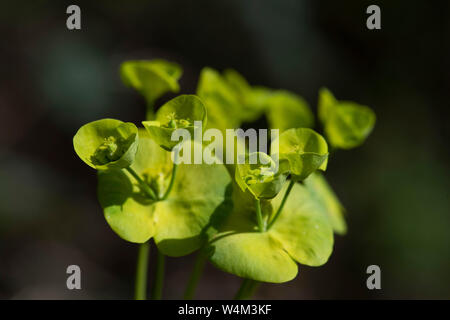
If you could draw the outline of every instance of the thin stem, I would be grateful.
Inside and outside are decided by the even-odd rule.
[[[140,185],[143,190],[154,200],[157,200],[157,197],[155,193],[151,187],[130,167],[127,167],[126,169],[136,180]]]
[[[283,208],[290,193],[295,183],[295,181],[293,180],[291,180],[285,193],[279,208],[271,221],[270,221],[268,226],[267,229],[270,229],[275,222],[278,218],[281,213]]]
[[[150,245],[148,241],[139,245],[137,261],[136,273],[135,286],[135,300],[146,300],[147,282],[147,276],[149,252]]]
[[[155,119],[154,106],[154,101],[148,99],[147,102],[146,119],[147,120],[153,120]]]
[[[195,262],[189,281],[184,294],[184,299],[186,300],[190,300],[194,298],[196,288],[199,280],[204,268],[206,260],[206,255],[201,251],[200,251],[197,256]]]
[[[249,279],[244,279],[239,289],[234,298],[236,300],[243,300],[250,299],[253,295],[259,283],[257,281]]]
[[[165,257],[158,249],[157,252],[157,256],[155,274],[154,283],[152,289],[152,300],[160,300],[162,296],[163,281],[164,277],[164,271]]]
[[[248,279],[244,279],[242,282],[240,287],[234,298],[234,300],[244,300],[245,298],[245,293],[252,280]]]
[[[248,288],[247,289],[246,295],[246,299],[251,299],[253,296],[260,283],[260,282],[253,280],[252,281]]]
[[[255,205],[257,220],[260,233],[265,231],[264,223],[263,222],[261,208],[261,204],[259,199],[255,199]]]
[[[174,161],[173,168],[171,178],[169,185],[164,195],[161,199],[161,200],[165,200],[168,196],[169,195],[174,184],[174,182],[176,174],[177,169],[177,165]]]

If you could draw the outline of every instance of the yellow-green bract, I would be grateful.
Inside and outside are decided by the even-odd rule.
[[[312,198],[316,201],[323,211],[328,217],[333,228],[336,233],[342,235],[346,233],[347,229],[346,223],[344,217],[345,210],[343,206],[326,180],[324,176],[320,172],[316,171],[304,180],[304,184],[311,194]]]
[[[274,128],[278,129],[282,132],[291,128],[312,128],[314,125],[314,117],[306,101],[296,94],[283,90],[278,90],[273,92],[273,94],[266,100],[267,109],[266,113],[270,128]]]
[[[142,94],[146,98],[149,109],[149,116],[152,116],[154,102],[163,95],[168,92],[179,92],[179,87],[178,80],[182,74],[182,68],[177,64],[160,59],[156,59],[154,60],[138,60],[126,61],[121,65],[120,70],[121,77],[125,85],[132,87]]]
[[[142,191],[139,185],[127,171],[117,169],[98,172],[98,197],[106,219],[111,228],[123,239],[131,242],[143,243],[153,237],[161,253],[171,256],[180,256],[191,253],[201,246],[208,227],[216,215],[226,214],[227,210],[231,209],[229,189],[231,180],[224,165],[218,164],[211,165],[201,164],[179,164],[173,187],[167,199],[155,201],[148,198]],[[136,158],[131,168],[141,176],[149,185],[153,187],[160,198],[167,188],[172,166],[170,153],[159,147],[144,130],[139,130],[140,141]]]
[[[241,122],[243,121],[248,122],[257,120],[264,112],[267,106],[267,101],[272,95],[272,90],[259,86],[251,86],[242,75],[235,70],[231,69],[228,69],[223,72],[223,76],[226,82],[236,96],[236,97],[239,102],[240,107],[238,111],[238,116]]]
[[[319,93],[318,116],[324,128],[325,134],[330,145],[335,148],[346,149],[350,149],[361,145],[371,132],[375,124],[376,119],[375,114],[370,108],[353,102],[336,100],[332,94],[327,88],[322,88]]]
[[[240,125],[240,121],[238,117],[238,111],[240,106],[236,94],[221,75],[216,70],[209,68],[204,68],[201,72],[197,88],[197,94],[205,103],[205,105],[208,111],[208,128],[215,128],[224,131],[231,128],[236,128]]]
[[[215,128],[224,131],[227,129],[237,128],[245,121],[253,121],[260,117],[264,112],[267,106],[266,102],[272,94],[270,90],[262,87],[250,86],[245,79],[239,73],[234,70],[229,69],[224,71],[223,75],[211,68],[207,67],[202,69],[197,89],[197,93],[205,103],[208,113],[208,128]]]
[[[298,269],[297,263],[313,266],[320,266],[328,260],[333,248],[333,232],[329,221],[315,202],[306,188],[299,184],[295,184],[287,200],[282,213],[270,229],[264,232],[258,232],[255,216],[255,211],[251,197],[241,191],[239,187],[234,188],[233,197],[234,209],[216,235],[211,238],[207,247],[212,263],[223,270],[241,277],[266,282],[281,283],[291,280],[297,275]],[[271,202],[263,204],[263,214],[265,221],[278,209],[287,187],[286,183],[284,187]]]
[[[264,153],[260,152],[256,152],[246,156],[244,164],[236,164],[235,180],[244,193],[247,189],[257,199],[270,199],[275,197],[281,189],[287,177],[281,172],[271,157]],[[249,162],[253,155],[255,157],[256,163],[252,164]]]
[[[172,140],[172,135],[175,130],[180,129],[184,129],[188,130],[192,138],[194,135],[195,121],[200,121],[203,129],[205,127],[207,119],[206,109],[201,99],[194,95],[181,95],[166,103],[157,111],[155,121],[143,121],[142,123],[147,130],[151,138],[162,147],[167,150],[171,150],[180,142],[176,140]]]
[[[328,147],[324,138],[313,130],[308,128],[293,128],[285,131],[273,142],[272,148],[272,156],[278,156],[280,163],[287,160],[289,171],[293,179],[297,181],[301,181],[308,177],[312,173],[318,169],[325,171],[327,165],[328,153]],[[278,150],[273,145],[278,145],[279,154],[274,153]]]
[[[125,168],[129,166],[133,163],[137,151],[138,141],[138,128],[132,123],[126,123],[119,120],[111,119],[102,119],[85,124],[78,130],[73,139],[74,148],[78,156],[87,164],[93,168],[97,169],[118,168]]]

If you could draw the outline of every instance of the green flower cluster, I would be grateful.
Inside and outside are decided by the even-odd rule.
[[[204,68],[201,72],[196,95],[181,95],[165,103],[155,112],[156,101],[166,93],[179,91],[178,80],[182,73],[180,65],[160,60],[147,61],[127,61],[121,67],[121,75],[125,84],[134,88],[144,96],[148,107],[147,118],[142,123],[144,128],[137,128],[134,124],[112,119],[103,119],[86,124],[79,129],[73,140],[76,153],[86,164],[98,170],[98,197],[106,220],[114,232],[125,240],[136,243],[145,243],[152,238],[161,254],[175,257],[189,254],[201,248],[200,257],[205,257],[222,270],[247,279],[237,298],[248,296],[255,281],[282,283],[293,279],[298,274],[298,264],[317,266],[325,264],[333,249],[333,232],[343,235],[346,231],[343,207],[321,172],[325,171],[328,165],[330,150],[348,149],[361,145],[373,129],[375,122],[374,112],[368,107],[351,102],[339,101],[326,89],[321,89],[319,94],[318,115],[325,137],[313,130],[314,116],[305,100],[294,93],[250,85],[240,74],[233,70],[227,70],[222,74],[210,68]],[[192,133],[201,121],[203,128],[213,128],[221,130],[238,128],[242,123],[254,121],[265,115],[271,129],[279,129],[281,133],[273,142],[269,153],[245,153],[245,159],[257,159],[256,163],[245,162],[234,165],[214,164],[174,164],[171,156],[176,143],[170,139],[175,130],[184,129]],[[192,297],[194,287],[190,284],[186,297]]]

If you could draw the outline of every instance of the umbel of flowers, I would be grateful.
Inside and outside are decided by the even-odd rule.
[[[210,68],[205,68],[201,71],[196,94],[178,96],[158,107],[158,102],[167,92],[178,93],[182,68],[177,64],[158,59],[149,61],[126,61],[119,70],[124,83],[139,92],[145,100],[148,108],[142,127],[115,119],[101,119],[83,125],[73,137],[74,150],[81,160],[98,172],[98,199],[106,220],[113,231],[124,240],[139,244],[135,289],[135,299],[145,299],[147,292],[147,273],[150,242],[154,242],[158,252],[151,298],[158,299],[162,297],[164,269],[164,256],[179,257],[200,250],[183,297],[193,298],[204,264],[208,260],[219,269],[244,278],[235,298],[242,299],[251,297],[259,282],[284,283],[296,277],[299,265],[320,266],[327,262],[333,250],[333,233],[345,234],[344,208],[323,175],[329,163],[329,154],[339,149],[350,149],[361,145],[371,133],[375,123],[375,114],[370,108],[353,102],[337,100],[329,90],[324,88],[319,91],[318,117],[324,136],[313,130],[316,121],[306,101],[294,93],[251,85],[235,70],[225,70],[222,74]],[[222,131],[239,128],[242,123],[255,121],[261,117],[266,117],[270,129],[279,129],[281,134],[273,141],[270,153],[245,153],[245,159],[255,156],[258,161],[226,165],[218,161],[212,164],[176,163],[178,142],[171,139],[173,133],[180,129],[193,133],[198,123],[202,123],[202,129],[213,128]],[[208,143],[188,141],[190,148],[204,149]]]

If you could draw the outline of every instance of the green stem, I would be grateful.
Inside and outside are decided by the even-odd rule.
[[[278,218],[281,213],[283,208],[290,193],[295,183],[295,181],[291,180],[285,193],[279,208],[271,221],[270,221],[268,226],[267,229],[270,229],[275,222]]]
[[[155,118],[154,107],[154,101],[148,99],[147,102],[146,115],[146,119],[147,121],[156,119]]]
[[[136,271],[135,288],[135,300],[146,300],[147,280],[148,261],[149,255],[149,251],[150,245],[148,241],[139,245],[137,263]]]
[[[258,282],[254,280],[248,279],[244,279],[239,289],[234,298],[236,300],[243,300],[250,299],[253,295],[256,288],[257,288]]]
[[[206,255],[201,251],[200,251],[197,256],[195,262],[189,281],[184,294],[184,299],[186,300],[190,300],[194,298],[196,288],[199,280],[204,268],[206,260]]]
[[[160,300],[162,296],[163,281],[164,277],[164,271],[165,257],[158,249],[157,251],[157,255],[156,266],[154,282],[152,289],[152,300]]]
[[[173,168],[171,178],[169,185],[164,195],[161,199],[161,200],[165,200],[167,198],[171,191],[174,184],[174,182],[176,174],[177,169],[177,165],[174,161]]]
[[[253,296],[256,290],[260,283],[260,282],[253,280],[251,280],[251,282],[247,288],[246,295],[245,299],[251,299]]]
[[[234,300],[243,300],[245,295],[245,291],[247,290],[248,285],[249,285],[251,280],[249,279],[244,279],[242,282],[240,287],[238,291],[234,297]]]
[[[261,208],[261,204],[259,199],[255,199],[255,205],[257,220],[260,233],[265,231],[264,221],[263,223]]]
[[[147,194],[152,200],[157,200],[157,197],[155,193],[151,187],[130,167],[127,167],[126,169],[136,180],[140,185],[141,187]]]

